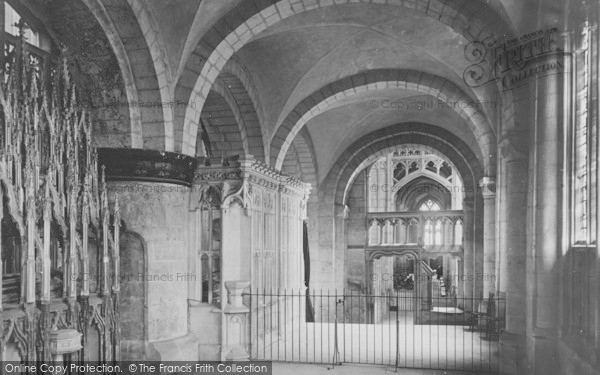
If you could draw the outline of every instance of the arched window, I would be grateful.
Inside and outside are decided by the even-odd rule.
[[[447,178],[451,176],[452,174],[452,169],[447,162],[443,162],[442,166],[440,168],[439,173],[442,177]]]
[[[425,168],[427,168],[425,169],[434,173],[438,173],[437,168],[434,162],[433,161],[429,161],[431,162],[428,162]]]
[[[221,266],[220,262],[221,256],[222,229],[221,214],[219,204],[221,200],[219,191],[213,188],[208,188],[203,191],[199,204],[199,209],[195,210],[197,216],[196,221],[199,226],[197,234],[198,248],[198,252],[200,259],[200,301],[216,305],[220,305],[220,293],[221,287],[220,272]]]
[[[30,26],[26,24],[22,18],[8,3],[4,3],[4,15],[5,13],[4,22],[4,31],[9,34],[16,37],[20,37],[20,30],[22,26],[24,28],[24,35],[26,42],[30,44],[35,46],[40,47],[40,36],[39,32],[32,30]]]
[[[35,29],[32,24],[24,19],[8,2],[0,0],[0,7],[2,7],[4,12],[4,29],[3,37],[4,47],[3,66],[5,73],[5,81],[7,80],[10,70],[19,68],[13,64],[16,63],[18,65],[22,63],[26,65],[27,69],[31,69],[41,81],[51,79],[56,61],[53,62],[50,55],[52,48],[52,42],[48,34],[43,30]]]
[[[419,170],[419,164],[416,162],[412,162],[411,164],[408,172],[409,174],[415,172]]]
[[[439,211],[441,210],[440,205],[436,202],[430,199],[422,203],[419,209],[419,211]]]
[[[400,181],[402,178],[406,176],[406,169],[405,165],[401,162],[395,166],[395,168],[393,174],[394,178],[396,181]]]
[[[424,245],[428,246],[433,245],[434,245],[434,225],[432,221],[428,219],[425,223],[424,232]]]
[[[434,231],[434,244],[437,245],[443,245],[443,226],[442,221],[438,219],[435,224]]]
[[[408,226],[408,239],[407,243],[414,244],[418,243],[419,233],[419,222],[415,219],[411,219]]]

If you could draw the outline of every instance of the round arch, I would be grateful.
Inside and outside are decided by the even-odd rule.
[[[168,63],[168,55],[166,49],[166,44],[153,13],[150,7],[144,2],[133,0],[127,0],[128,3],[136,17],[147,45],[153,47],[149,49],[156,73],[156,77],[162,103],[162,109],[164,121],[165,145],[165,151],[174,151],[174,129],[173,125],[174,119],[174,114],[172,106],[173,101],[170,89],[170,85],[173,80],[171,70]]]
[[[426,171],[421,171],[410,174],[404,177],[393,186],[393,192],[400,189],[414,180],[422,177],[426,177],[444,186],[448,181],[439,175],[435,173],[425,170]]]
[[[451,209],[451,192],[448,187],[424,175],[412,180],[408,185],[404,185],[408,188],[400,190],[395,194],[393,196],[393,201],[394,207],[397,207],[398,199],[407,206],[408,211],[417,211],[422,202],[428,199],[430,199],[439,204],[442,209],[447,210]]]
[[[254,81],[251,74],[248,71],[246,67],[242,64],[233,56],[224,67],[220,75],[221,79],[226,80],[235,79],[236,85],[239,89],[239,94],[233,94],[236,99],[240,102],[248,103],[252,105],[252,112],[248,115],[256,117],[256,125],[251,121],[246,121],[249,125],[248,129],[250,142],[260,146],[250,147],[252,150],[261,148],[261,151],[250,151],[252,155],[263,161],[267,159],[269,154],[267,133],[262,130],[265,123],[264,109]]]
[[[119,7],[105,7],[100,0],[85,0],[83,1],[93,14],[101,25],[117,56],[118,61],[128,93],[128,106],[131,113],[131,148],[148,148],[168,151],[173,148],[172,121],[173,116],[171,108],[164,109],[171,105],[170,96],[164,97],[166,88],[161,89],[161,84],[158,73],[167,74],[161,70],[166,69],[164,65],[156,62],[161,61],[160,52],[153,51],[149,46],[148,41],[154,41],[158,44],[158,40],[149,35],[147,39],[145,34],[156,34],[149,13],[145,12],[142,6],[133,8],[129,2],[125,2]],[[135,38],[143,41],[143,49],[137,45],[126,44],[122,41]],[[140,86],[139,77],[144,77],[144,86]],[[152,70],[151,76],[146,72],[147,66]],[[155,110],[157,106],[161,107],[160,111]]]
[[[285,160],[292,161],[288,159],[294,158],[300,173],[301,179],[305,182],[310,183],[314,190],[318,184],[318,177],[317,164],[314,155],[314,147],[309,132],[304,129],[294,138],[292,145],[289,149]]]
[[[94,25],[98,25],[102,37],[92,34],[86,36],[90,38],[101,39],[106,38],[110,48],[99,52],[98,48],[102,48],[102,40],[92,47],[97,49],[96,53],[114,55],[122,81],[124,97],[112,99],[118,100],[118,105],[126,107],[129,114],[128,138],[123,147],[142,148],[150,148],[169,151],[174,137],[169,137],[169,124],[173,124],[169,119],[169,105],[160,105],[165,110],[155,111],[156,106],[170,99],[164,97],[165,90],[161,90],[159,74],[162,68],[157,69],[152,51],[145,36],[152,28],[151,23],[141,9],[134,10],[126,0],[117,6],[106,6],[99,0],[84,0],[80,2],[72,0],[56,3],[47,3],[16,0],[14,4],[20,13],[24,11],[38,20],[56,41],[77,47],[82,44],[85,31],[95,32]],[[125,43],[126,40],[138,40],[142,43]],[[138,77],[144,77],[144,84],[142,88]],[[152,74],[148,74],[146,67],[150,67]],[[78,17],[68,17],[74,13]],[[74,24],[72,20],[77,20],[78,24]]]
[[[484,175],[484,170],[476,156],[466,143],[453,134],[446,130],[432,125],[419,123],[401,123],[374,132],[350,146],[337,160],[325,179],[322,191],[329,198],[326,200],[339,204],[346,204],[349,190],[358,173],[380,157],[397,150],[402,144],[412,144],[428,146],[437,150],[453,163],[461,177],[464,185],[465,200],[474,201],[477,189],[477,183]]]
[[[371,91],[376,91],[384,89],[409,89],[432,96],[436,102],[441,101],[445,103],[477,103],[453,83],[443,78],[418,71],[388,69],[370,71],[347,77],[326,86],[315,92],[297,105],[275,130],[271,143],[272,164],[276,169],[280,169],[287,150],[297,132],[301,129],[313,118],[326,111],[341,101]],[[486,170],[493,168],[495,163],[495,153],[496,137],[494,129],[483,112],[474,106],[463,108],[459,105],[451,107],[466,122],[476,138],[482,155],[489,155],[483,161]]]

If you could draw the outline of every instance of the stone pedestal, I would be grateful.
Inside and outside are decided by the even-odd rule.
[[[223,337],[221,353],[221,361],[245,361],[249,360],[249,331],[250,327],[249,316],[250,310],[243,304],[242,295],[244,289],[250,285],[250,282],[232,281],[226,281],[225,286],[227,293],[227,303],[223,310]]]

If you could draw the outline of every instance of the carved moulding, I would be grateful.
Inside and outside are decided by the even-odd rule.
[[[259,201],[263,203],[268,201],[263,194],[269,192],[275,196],[279,194],[285,194],[300,200],[301,211],[305,214],[306,208],[306,202],[311,189],[311,185],[286,175],[258,161],[251,156],[238,160],[229,160],[218,163],[199,163],[194,175],[192,186],[191,210],[198,209],[207,204],[206,201],[209,196],[208,192],[213,191],[212,196],[219,196],[221,209],[226,210],[235,201],[245,208],[247,214],[251,214],[252,209],[259,209],[255,206]]]
[[[106,177],[108,181],[130,181],[170,183],[179,185],[190,186],[194,178],[194,171],[196,168],[197,160],[189,156],[171,152],[164,152],[153,150],[108,148],[98,148],[99,165],[106,165]]]

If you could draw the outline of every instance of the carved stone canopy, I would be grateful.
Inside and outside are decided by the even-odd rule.
[[[194,209],[207,185],[220,190],[222,208],[234,201],[239,201],[246,209],[251,200],[248,196],[252,194],[254,189],[258,188],[295,197],[306,201],[310,192],[311,185],[284,174],[249,156],[239,159],[232,159],[220,162],[211,161],[211,163],[199,162],[195,171],[192,186],[192,196],[190,209]]]

